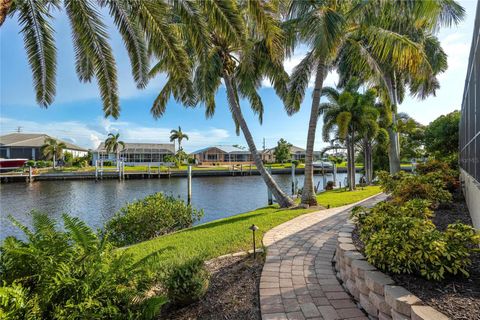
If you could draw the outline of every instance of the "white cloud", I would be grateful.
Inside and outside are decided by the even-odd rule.
[[[21,120],[10,118],[0,117],[0,134],[5,134],[14,132],[20,126],[23,132],[34,133],[43,133],[48,134],[62,140],[74,143],[85,148],[95,149],[106,137],[109,132],[119,132],[123,141],[128,142],[138,142],[165,143],[169,142],[170,128],[155,127],[143,126],[132,122],[112,121],[108,119],[98,118],[94,124],[87,124],[77,121],[66,121],[40,122]],[[189,140],[184,140],[182,143],[186,151],[192,151],[195,149],[211,145],[223,143],[230,137],[229,132],[224,129],[211,127],[204,130],[183,130],[189,135]]]

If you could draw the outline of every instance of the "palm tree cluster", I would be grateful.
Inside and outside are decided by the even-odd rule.
[[[407,92],[418,98],[425,98],[439,88],[438,74],[446,70],[447,61],[436,35],[440,27],[456,24],[464,17],[464,9],[453,0],[424,1],[346,0],[282,0],[278,1],[258,0],[148,0],[98,1],[76,0],[34,1],[20,0],[10,5],[8,0],[1,0],[0,23],[7,12],[15,14],[21,26],[37,93],[37,102],[45,107],[52,103],[55,92],[56,51],[51,23],[53,10],[65,9],[71,25],[76,56],[76,70],[80,80],[86,82],[95,77],[99,84],[105,115],[116,117],[120,115],[115,63],[100,9],[107,8],[122,36],[132,64],[132,73],[139,88],[144,87],[149,79],[160,74],[167,76],[167,81],[152,104],[151,112],[156,119],[166,112],[167,103],[171,97],[187,107],[204,106],[206,117],[212,117],[216,109],[216,93],[223,85],[226,89],[229,109],[238,133],[242,132],[258,169],[264,181],[282,207],[293,206],[294,202],[280,188],[265,168],[240,106],[240,100],[246,100],[261,124],[263,119],[264,105],[258,91],[263,81],[268,80],[284,103],[285,111],[291,115],[299,110],[308,90],[310,79],[315,79],[307,134],[304,187],[302,194],[302,205],[317,205],[313,179],[313,151],[319,117],[323,115],[325,124],[324,139],[328,131],[344,142],[349,154],[349,185],[354,188],[354,168],[355,145],[361,145],[364,152],[368,180],[372,179],[371,148],[388,131],[388,145],[391,173],[400,170],[399,139],[397,129],[397,110]],[[294,54],[299,47],[307,49],[307,54],[289,76],[283,68],[283,61]],[[340,76],[339,87],[344,88],[343,93],[322,86],[330,71],[337,71]],[[358,88],[375,88],[361,94]],[[152,68],[148,67],[149,58],[155,62]],[[327,97],[328,102],[321,104],[321,96]]]

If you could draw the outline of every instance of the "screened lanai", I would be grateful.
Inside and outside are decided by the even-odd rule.
[[[125,148],[120,147],[119,156],[120,160],[124,161],[126,165],[136,165],[157,164],[161,162],[166,162],[164,158],[168,155],[173,155],[175,152],[174,144],[139,143],[125,143]],[[94,153],[93,160],[115,160],[117,155],[113,152],[107,152],[104,143],[101,143],[100,145]]]

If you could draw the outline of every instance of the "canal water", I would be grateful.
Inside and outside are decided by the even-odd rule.
[[[81,218],[89,225],[94,228],[100,228],[116,211],[127,203],[156,192],[161,192],[186,200],[187,178],[171,178],[169,179],[149,179],[120,181],[114,180],[104,180],[97,183],[91,180],[38,181],[30,184],[24,183],[12,183],[0,185],[0,241],[11,235],[23,238],[21,231],[14,227],[7,216],[11,215],[16,219],[27,226],[31,225],[30,211],[35,210],[44,212],[60,222],[62,213],[67,213]],[[193,177],[192,182],[192,205],[196,208],[204,210],[204,216],[200,223],[206,222],[248,211],[267,205],[267,189],[260,176],[236,176],[234,177]],[[275,179],[282,189],[291,195],[291,175],[273,175]],[[314,180],[323,189],[323,176],[317,175]],[[336,178],[344,185],[346,174],[339,173]],[[303,185],[303,175],[298,175],[297,179],[299,188]],[[332,174],[327,174],[326,181],[333,180]],[[360,174],[356,174],[358,182]]]

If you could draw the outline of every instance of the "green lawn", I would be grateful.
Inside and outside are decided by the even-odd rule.
[[[201,255],[208,259],[225,254],[250,249],[252,245],[252,234],[248,227],[255,223],[259,228],[256,234],[256,240],[259,245],[265,232],[282,223],[305,213],[315,211],[311,209],[279,209],[276,205],[262,208],[249,212],[207,223],[169,235],[163,236],[128,247],[127,251],[133,254],[135,260],[140,260],[147,257],[156,256],[159,266],[184,261],[197,255]],[[334,207],[355,202],[381,192],[378,186],[371,186],[351,192],[341,190],[328,191],[317,196],[320,205]]]

